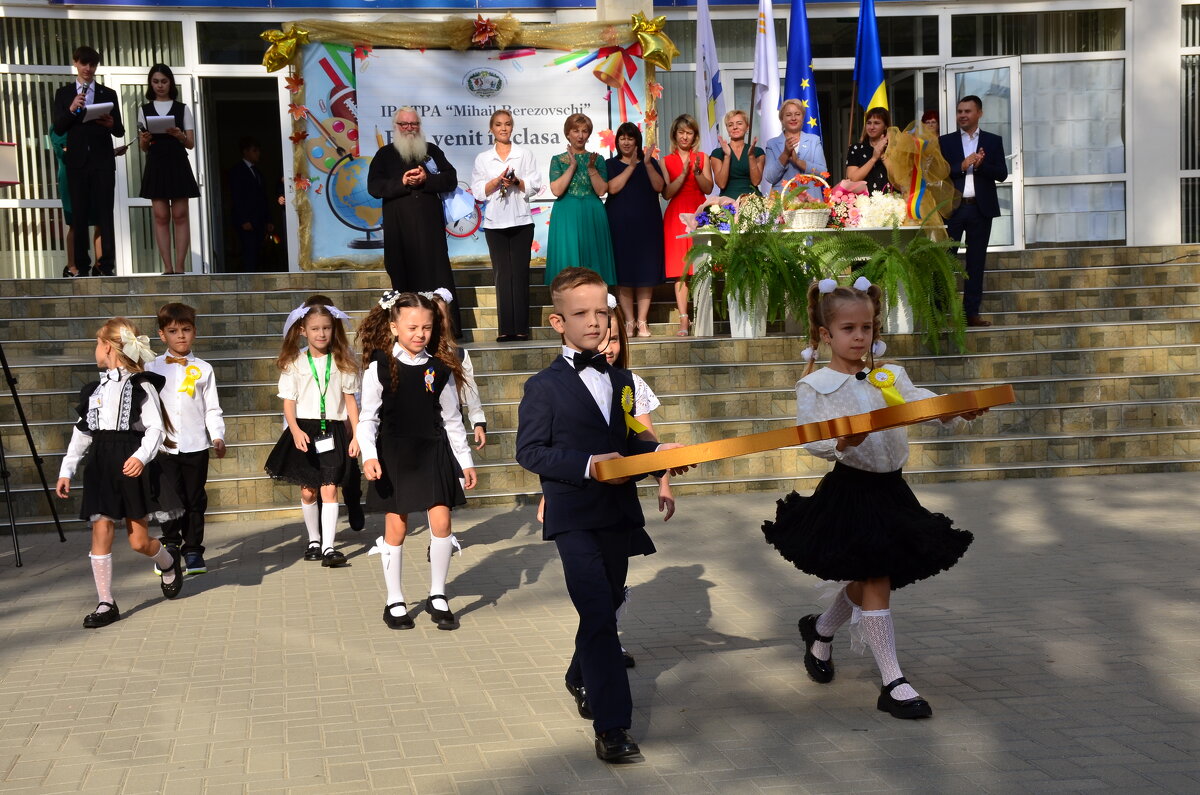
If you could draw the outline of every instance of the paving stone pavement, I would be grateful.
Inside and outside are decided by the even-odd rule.
[[[376,533],[341,531],[338,540],[352,565],[335,571],[302,561],[299,523],[223,523],[209,526],[209,574],[187,580],[180,600],[164,601],[148,561],[119,545],[115,551],[115,593],[124,618],[106,629],[85,631],[79,624],[95,603],[84,532],[23,538],[24,567],[15,569],[10,548],[0,558],[0,791],[49,793],[401,792],[420,793],[760,792],[1200,792],[1200,521],[1200,493],[1190,473],[929,484],[916,489],[927,506],[950,514],[977,539],[956,569],[896,593],[893,603],[902,666],[936,711],[933,720],[904,723],[874,709],[879,684],[872,657],[852,655],[845,631],[835,641],[836,682],[820,687],[804,676],[796,619],[815,609],[813,579],[796,571],[763,542],[758,526],[775,508],[764,494],[684,498],[670,524],[650,519],[659,554],[631,561],[633,599],[622,625],[624,643],[639,661],[630,674],[644,764],[612,767],[595,760],[589,731],[562,685],[575,627],[553,544],[541,541],[532,508],[465,510],[454,515],[465,554],[453,560],[449,593],[463,624],[457,632],[441,632],[422,614],[414,631],[388,631],[380,621],[384,598],[378,562],[365,554]],[[404,584],[410,603],[426,594],[425,530],[408,539]]]

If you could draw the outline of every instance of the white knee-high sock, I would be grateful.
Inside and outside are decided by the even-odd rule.
[[[160,547],[156,554],[151,556],[158,568],[162,573],[162,579],[165,584],[171,584],[174,580],[175,576],[173,568],[174,557],[166,545],[160,543]]]
[[[893,624],[890,609],[862,612],[862,625],[865,636],[876,660],[884,685],[888,684],[903,676],[897,658]],[[915,697],[919,694],[910,685],[904,684],[895,688],[890,695],[897,700],[904,700]]]
[[[387,605],[405,601],[401,586],[403,558],[403,545],[392,546],[383,541],[380,545],[384,578],[387,594]],[[408,613],[405,606],[395,606],[390,611],[393,616],[399,617]]]
[[[336,531],[336,526],[338,515],[339,505],[336,501],[321,504],[320,515],[322,551],[325,552],[333,549]]]
[[[455,545],[453,535],[443,538],[436,537],[431,534],[429,551],[430,559],[430,595],[439,594],[445,594],[446,582],[451,559]],[[433,608],[440,610],[448,610],[448,604],[442,599],[433,600]]]
[[[302,514],[305,524],[308,536],[309,543],[317,542],[321,542],[321,534],[319,520],[319,506],[318,502],[308,503],[301,501]]]
[[[836,596],[830,606],[817,619],[815,626],[817,632],[822,636],[832,637],[839,628],[851,617],[855,605],[851,602],[844,587]],[[817,659],[825,661],[830,660],[831,644],[819,640],[812,643],[811,652]]]
[[[111,590],[112,578],[112,555],[110,554],[98,555],[89,554],[93,574],[99,602],[104,602],[115,604]],[[105,612],[109,610],[107,606],[99,607],[98,612]]]

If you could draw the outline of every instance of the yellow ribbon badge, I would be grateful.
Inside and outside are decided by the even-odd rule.
[[[261,33],[259,38],[271,43],[263,58],[263,66],[270,72],[276,71],[289,65],[296,58],[299,45],[305,45],[309,43],[309,32],[291,24],[287,32],[280,30],[268,30]]]
[[[876,368],[868,373],[867,380],[874,386],[880,389],[888,406],[896,406],[905,404],[905,399],[895,387],[896,377],[893,372],[884,368]]]
[[[202,376],[202,372],[198,366],[194,365],[189,365],[185,370],[185,378],[177,391],[188,395],[194,398],[195,390],[195,385]]]
[[[670,71],[673,58],[681,54],[671,39],[663,31],[666,21],[665,15],[648,19],[642,11],[632,16],[631,29],[641,46],[643,59],[646,63]]]
[[[634,403],[634,397],[632,387],[626,386],[622,389],[621,396],[621,404],[622,408],[625,413],[625,423],[628,429],[635,434],[641,433],[648,430],[645,426],[636,420],[633,415]]]

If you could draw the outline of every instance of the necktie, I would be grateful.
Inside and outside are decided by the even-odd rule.
[[[604,354],[596,351],[581,351],[574,354],[573,361],[574,366],[577,372],[581,372],[587,367],[592,367],[601,373],[606,373],[610,367]]]
[[[177,364],[182,366],[186,366],[188,362],[187,357],[173,357],[169,355],[165,357],[165,361],[169,364]]]

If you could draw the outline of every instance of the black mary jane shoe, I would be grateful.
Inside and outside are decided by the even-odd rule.
[[[175,576],[168,585],[164,577],[160,582],[160,587],[165,598],[170,599],[175,599],[181,592],[183,581],[182,554],[177,550],[167,547],[172,556],[171,570]]]
[[[588,720],[593,720],[593,714],[587,700],[587,692],[584,686],[574,686],[569,682],[565,682],[566,688],[576,702],[577,710],[581,718]]]
[[[824,684],[833,681],[835,671],[831,653],[829,659],[824,661],[815,657],[811,650],[813,643],[818,641],[830,644],[834,638],[821,635],[817,632],[816,627],[817,615],[810,614],[805,616],[798,621],[798,628],[805,644],[804,659],[804,666],[810,678],[815,682]]]
[[[99,602],[97,606],[97,611],[85,616],[83,623],[83,628],[98,628],[106,626],[120,620],[120,613],[115,603],[109,602]],[[107,606],[110,608],[105,611],[99,611],[102,606]]]
[[[928,718],[932,716],[932,709],[929,703],[919,696],[904,700],[897,700],[890,694],[894,689],[903,684],[909,684],[907,678],[901,677],[880,688],[881,692],[877,702],[877,709],[886,712],[899,719],[913,719]]]
[[[320,542],[316,541],[308,543],[303,559],[307,561],[319,561],[323,559],[320,546]]]
[[[444,600],[448,604],[447,597],[443,594],[437,594],[435,595],[430,595],[426,604],[426,609],[432,620],[437,626],[438,630],[454,630],[459,627],[459,623],[457,619],[449,609],[445,610],[440,610],[434,607],[433,602],[438,599]]]
[[[323,553],[322,564],[323,567],[335,568],[347,566],[348,562],[344,554],[334,549],[328,549]]]
[[[608,763],[630,763],[643,761],[639,746],[629,735],[627,730],[618,728],[608,730],[597,735],[595,742],[596,755],[599,759]]]
[[[392,630],[411,629],[415,626],[412,616],[407,612],[401,616],[396,616],[391,613],[392,608],[398,606],[407,607],[406,602],[398,602],[386,605],[383,615],[384,623]]]

